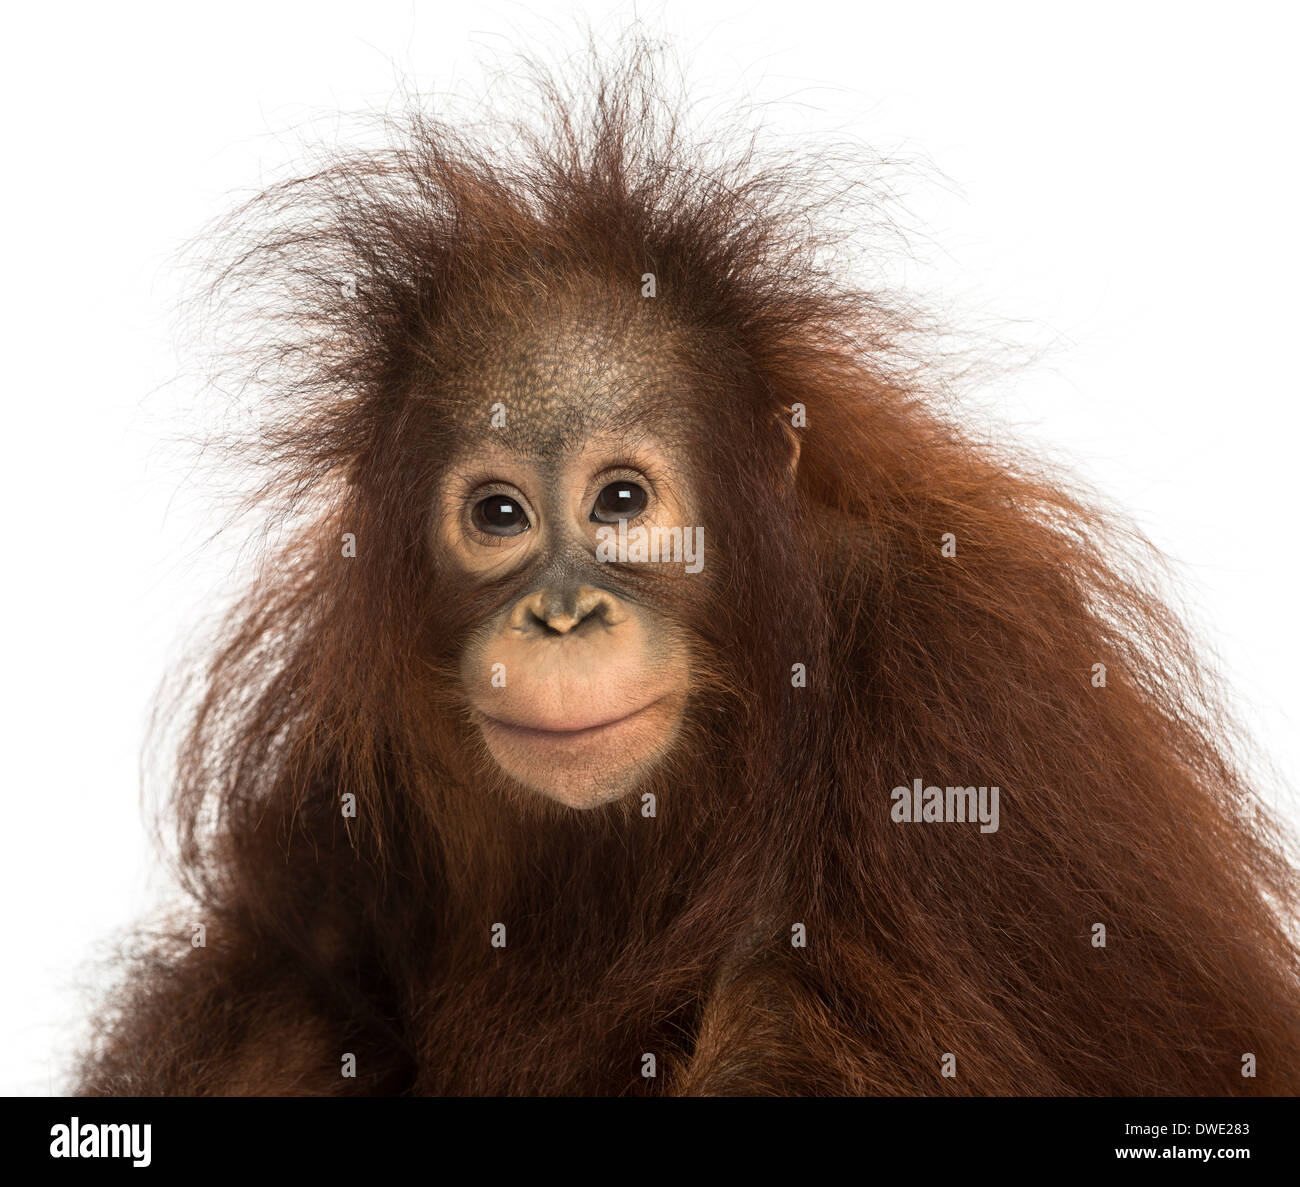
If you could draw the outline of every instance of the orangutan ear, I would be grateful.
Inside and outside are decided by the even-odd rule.
[[[791,487],[795,486],[802,445],[802,429],[806,421],[803,405],[797,403],[779,410],[778,421],[788,449],[787,480]]]

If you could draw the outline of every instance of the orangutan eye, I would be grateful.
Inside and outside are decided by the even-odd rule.
[[[648,498],[644,489],[636,483],[624,480],[620,480],[606,485],[597,495],[591,515],[592,522],[614,522],[635,517],[646,506]]]
[[[530,527],[527,515],[518,499],[504,494],[493,494],[479,501],[473,509],[472,518],[475,527],[487,534],[505,537],[519,535]]]

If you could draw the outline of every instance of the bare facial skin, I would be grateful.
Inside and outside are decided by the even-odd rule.
[[[672,446],[643,427],[630,432],[640,385],[628,364],[626,343],[613,353],[584,327],[566,340],[520,344],[502,364],[489,370],[483,396],[465,401],[470,418],[464,442],[438,493],[434,546],[474,584],[526,574],[525,593],[472,634],[462,653],[461,678],[471,717],[493,761],[514,781],[572,808],[591,809],[633,792],[674,743],[689,691],[689,664],[685,643],[667,619],[625,588],[617,567],[597,560],[598,531],[604,526],[685,527],[690,497]],[[489,407],[499,401],[506,409],[506,425],[492,425]],[[509,390],[549,393],[512,406]]]

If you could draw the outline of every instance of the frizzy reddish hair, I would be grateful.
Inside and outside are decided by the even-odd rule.
[[[871,218],[873,199],[839,190],[809,157],[765,155],[751,139],[690,143],[655,77],[656,51],[638,42],[571,88],[544,80],[540,126],[502,119],[465,132],[414,111],[391,149],[341,157],[256,197],[223,230],[231,264],[216,279],[263,416],[236,456],[256,463],[283,540],[229,620],[199,682],[173,775],[180,865],[207,947],[164,931],[140,949],[79,1073],[85,1092],[599,1092],[1158,1094],[1293,1093],[1300,1081],[1294,869],[1286,836],[1246,783],[1222,700],[1152,578],[1159,564],[1125,526],[1007,446],[979,440],[946,412],[907,305],[845,283],[835,268],[843,211]],[[658,815],[643,817],[639,797],[587,814],[525,798],[482,760],[466,725],[454,667],[463,633],[522,590],[520,577],[468,592],[429,547],[430,499],[451,439],[456,383],[504,335],[595,305],[621,340],[659,342],[658,364],[676,378],[707,532],[707,576],[688,597],[644,587],[673,606],[690,636],[696,673],[683,741],[648,783]],[[893,823],[890,791],[914,781],[1001,788],[1001,828]],[[807,409],[792,486],[789,409]],[[357,1055],[357,1079],[339,1078],[341,1053]],[[512,936],[504,951],[487,943],[498,920]]]

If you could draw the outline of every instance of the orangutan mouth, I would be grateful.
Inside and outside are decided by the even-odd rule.
[[[660,697],[632,711],[604,721],[592,723],[551,725],[530,725],[502,720],[480,710],[477,711],[486,725],[524,742],[578,742],[596,738],[619,727],[641,719],[668,698]]]

